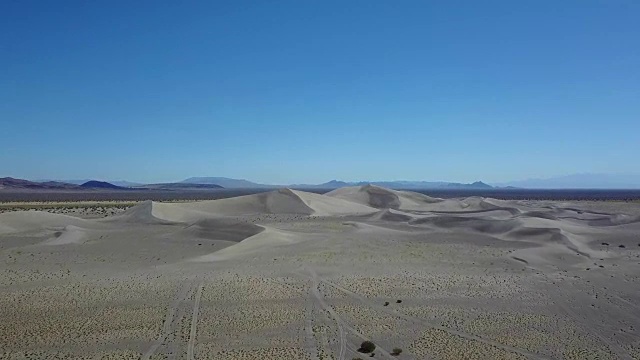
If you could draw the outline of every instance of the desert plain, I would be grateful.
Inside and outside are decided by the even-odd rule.
[[[342,188],[323,194],[286,189],[219,200],[171,203],[147,201],[135,204],[100,205],[101,211],[60,207],[36,210],[20,208],[0,213],[0,359],[348,359],[640,359],[640,203],[524,200],[501,200],[477,197],[446,199],[370,186]],[[362,341],[372,341],[377,347],[370,353],[359,352]]]

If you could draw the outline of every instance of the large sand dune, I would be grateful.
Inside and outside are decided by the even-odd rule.
[[[637,204],[586,205],[579,202],[510,201],[482,198],[438,199],[417,193],[367,186],[338,189],[323,195],[287,189],[226,199],[186,203],[143,202],[118,215],[95,220],[35,211],[0,213],[0,359],[36,358],[315,359],[349,359],[369,356],[357,353],[361,340],[376,342],[375,358],[390,359],[640,359],[640,279],[640,209]],[[394,346],[404,349],[401,354],[392,356]]]
[[[129,210],[119,218],[123,221],[154,221],[185,222],[195,221],[199,219],[217,217],[226,217],[269,214],[276,215],[290,214],[295,215],[315,215],[319,216],[344,215],[376,212],[377,209],[344,200],[311,193],[286,189],[225,199],[186,203],[173,203],[145,202]]]

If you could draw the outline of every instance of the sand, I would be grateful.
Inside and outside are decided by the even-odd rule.
[[[640,208],[639,204],[535,201],[507,201],[483,198],[437,199],[416,193],[366,186],[339,189],[322,195],[287,189],[226,199],[185,203],[144,202],[94,217],[84,211],[83,217],[40,211],[14,211],[0,214],[0,358],[5,359],[350,359],[370,357],[357,351],[363,340],[376,343],[375,359],[640,359]],[[399,355],[392,355],[394,347],[403,349]]]

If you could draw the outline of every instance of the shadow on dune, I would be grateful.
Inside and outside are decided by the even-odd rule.
[[[204,219],[195,222],[171,234],[171,236],[190,238],[214,240],[222,240],[234,242],[238,242],[264,231],[264,227],[247,223],[234,222],[222,219]]]
[[[447,229],[457,229],[465,231],[475,231],[490,234],[502,234],[513,230],[522,225],[520,221],[515,219],[499,220],[501,219],[488,219],[476,217],[464,217],[445,215],[439,215],[441,216],[436,216],[417,219],[410,221],[409,224],[414,225],[425,225],[438,228]]]

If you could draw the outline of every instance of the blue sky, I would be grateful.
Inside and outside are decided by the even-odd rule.
[[[0,176],[70,179],[75,178],[121,179],[144,182],[180,180],[192,176],[229,176],[269,183],[310,183],[331,180],[393,179],[497,182],[584,172],[609,173],[638,172],[640,145],[640,9],[639,1],[297,1],[197,2],[165,4],[138,1],[3,1],[0,5]]]

